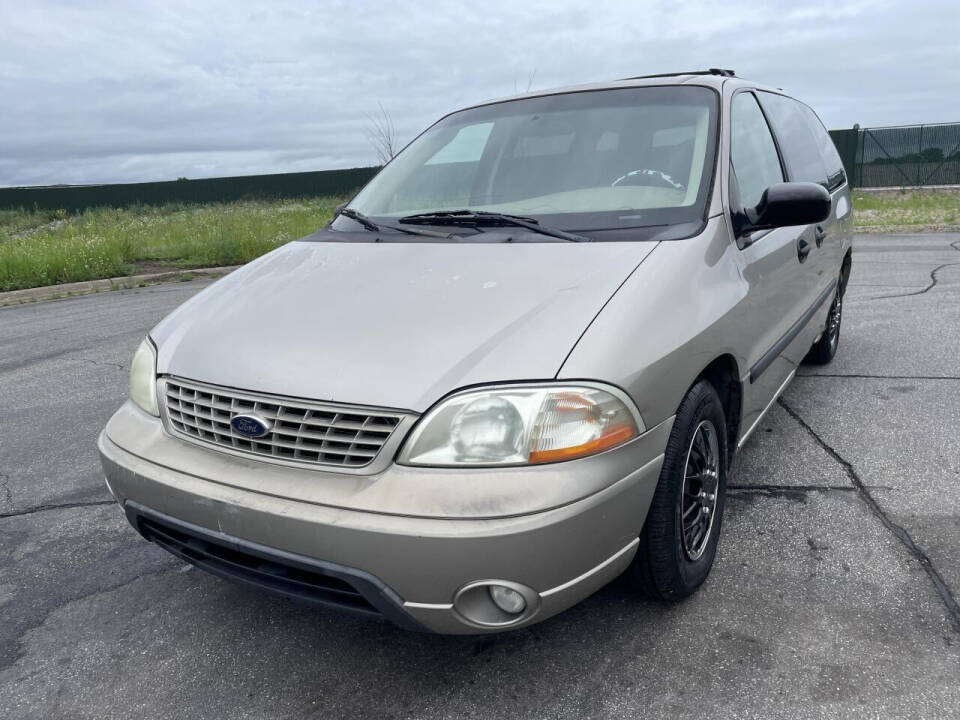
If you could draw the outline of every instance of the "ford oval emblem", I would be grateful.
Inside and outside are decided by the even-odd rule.
[[[231,418],[230,424],[234,431],[245,437],[252,438],[260,438],[267,434],[270,430],[270,425],[268,421],[256,415],[250,414],[240,414]]]

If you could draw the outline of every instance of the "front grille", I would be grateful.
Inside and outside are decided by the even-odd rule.
[[[403,418],[403,414],[363,411],[305,401],[259,395],[210,386],[174,378],[167,378],[163,395],[167,418],[172,431],[191,440],[254,455],[301,463],[355,468],[367,465],[373,461]],[[251,413],[269,421],[271,429],[264,437],[252,439],[239,434],[230,425],[233,415]]]
[[[345,580],[311,568],[294,565],[281,558],[255,554],[244,549],[215,542],[204,536],[187,532],[184,528],[176,527],[154,518],[141,515],[136,518],[136,524],[143,536],[169,552],[202,569],[220,576],[256,586],[261,589],[303,601],[339,607],[370,615],[381,615],[353,585]]]

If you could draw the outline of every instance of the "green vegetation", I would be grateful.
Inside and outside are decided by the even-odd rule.
[[[0,291],[158,271],[242,264],[290,240],[307,235],[327,222],[342,198],[326,197],[302,200],[249,201],[201,205],[172,204],[158,207],[138,206],[124,209],[96,208],[72,216],[62,210],[28,211],[0,210]],[[960,191],[953,189],[906,191],[853,191],[855,228],[861,231],[911,231],[941,229],[960,226]]]
[[[246,201],[226,204],[143,206],[122,209],[96,208],[71,216],[62,211],[0,211],[0,291],[166,270],[242,264],[293,239],[309,234],[326,223],[342,198],[327,197],[301,200]]]
[[[960,225],[960,189],[945,188],[941,189],[867,191],[856,189],[852,192],[854,211],[854,224],[857,231],[902,232],[953,229]]]
[[[33,212],[28,212],[21,210],[1,209],[0,214],[0,238],[4,238],[4,233],[12,235],[25,232],[41,225],[65,219],[68,214],[62,210],[40,210]]]

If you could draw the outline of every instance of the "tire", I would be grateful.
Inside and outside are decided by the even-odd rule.
[[[718,394],[709,382],[700,380],[690,389],[680,404],[667,445],[658,484],[641,533],[637,555],[627,572],[629,581],[644,594],[655,599],[676,601],[689,596],[703,584],[712,568],[719,538],[725,501],[728,452],[724,409]],[[698,457],[703,455],[704,444],[713,454],[712,461],[701,463],[703,467],[713,462],[715,477],[696,472]],[[695,517],[707,523],[699,542],[696,535],[685,534],[683,530],[694,522]],[[693,492],[702,490],[704,495],[694,497]],[[687,482],[687,474],[695,478]],[[701,512],[706,506],[709,513]]]
[[[837,351],[840,338],[840,330],[842,319],[842,280],[838,283],[836,292],[828,313],[826,326],[822,335],[813,345],[803,360],[804,364],[825,365],[831,362]]]

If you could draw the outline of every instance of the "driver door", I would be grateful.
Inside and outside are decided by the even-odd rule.
[[[750,375],[744,386],[741,437],[745,436],[795,372],[799,360],[783,353],[782,343],[804,312],[808,285],[798,250],[807,230],[806,225],[756,232],[736,240],[740,249],[738,258],[741,274],[750,289],[739,307],[742,336],[745,342],[742,352]],[[731,105],[730,172],[730,203],[750,208],[758,203],[764,190],[773,184],[785,181],[784,167],[765,116],[754,94],[747,90],[733,96]]]

